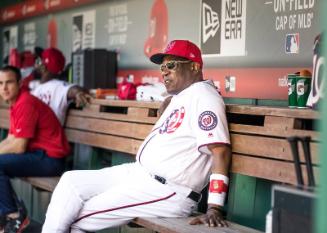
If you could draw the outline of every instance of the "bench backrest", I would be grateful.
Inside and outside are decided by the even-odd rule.
[[[311,136],[311,152],[315,173],[317,173],[318,155],[317,151],[318,143],[318,134],[314,129],[314,125],[319,116],[318,113],[308,109],[295,109],[257,106],[233,105],[227,105],[227,114],[232,144],[233,157],[231,171],[237,173],[285,183],[293,184],[297,183],[294,166],[294,161],[289,143],[286,138],[292,136]],[[307,175],[304,163],[305,162],[302,147],[299,147],[300,158],[305,182],[307,183]]]
[[[231,171],[235,173],[257,177],[290,184],[296,184],[296,180],[292,154],[286,138],[290,136],[308,136],[312,137],[311,152],[315,171],[318,163],[317,151],[318,141],[318,134],[314,129],[314,122],[319,117],[317,112],[307,109],[295,109],[241,105],[227,105],[226,109],[231,137],[233,154]],[[96,99],[82,110],[70,109],[65,126],[65,131],[70,142],[79,143],[101,148],[122,152],[135,155],[140,145],[152,128],[158,117],[157,113],[160,103],[156,102],[148,102],[105,100]],[[0,128],[8,128],[9,122],[8,105],[0,104]],[[307,182],[307,174],[304,165],[303,151],[300,147],[301,161],[303,165],[303,174]]]
[[[146,103],[131,101],[115,101],[95,100],[92,105],[87,106],[82,110],[70,110],[67,119],[65,127],[65,131],[69,141],[122,152],[123,152],[135,155],[139,146],[151,130],[154,124],[158,120],[157,115],[158,103]]]

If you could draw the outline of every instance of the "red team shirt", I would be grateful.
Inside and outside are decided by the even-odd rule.
[[[58,158],[62,158],[68,155],[70,151],[69,145],[63,130],[57,118],[53,112],[48,106],[38,99],[30,94],[26,91],[22,91],[19,95],[16,101],[10,108],[10,128],[9,133],[18,138],[29,138],[27,149],[28,152],[39,150],[44,150],[49,157]]]

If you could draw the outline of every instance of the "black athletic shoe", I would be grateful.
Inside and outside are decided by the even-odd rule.
[[[7,218],[7,222],[4,229],[4,233],[22,233],[25,228],[29,225],[30,221],[27,215],[27,211],[25,206],[23,202],[21,201],[19,201],[18,206],[19,217],[12,219],[11,218]]]

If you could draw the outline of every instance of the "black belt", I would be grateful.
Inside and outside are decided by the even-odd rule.
[[[191,191],[187,197],[196,202],[199,202],[201,198],[201,194],[197,193],[198,192]],[[163,184],[166,184],[167,183],[165,178],[155,175],[154,174],[154,178],[158,181]]]

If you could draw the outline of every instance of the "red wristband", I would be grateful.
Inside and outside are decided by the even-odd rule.
[[[208,198],[208,203],[210,204],[214,204],[222,206],[224,205],[225,201],[226,194],[228,190],[228,185],[229,179],[227,176],[220,174],[212,174],[210,177],[209,193]]]

